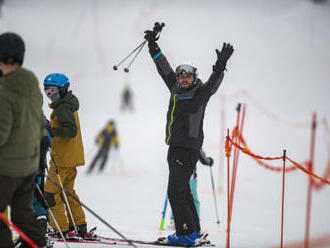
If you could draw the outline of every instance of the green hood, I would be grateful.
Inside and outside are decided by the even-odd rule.
[[[77,98],[77,97],[72,94],[72,91],[69,91],[65,96],[50,104],[50,108],[55,109],[60,105],[62,104],[66,104],[69,109],[73,112],[78,111],[79,107],[79,102]]]

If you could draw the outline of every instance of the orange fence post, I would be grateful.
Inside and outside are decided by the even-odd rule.
[[[229,248],[230,248],[230,209],[229,199],[230,185],[230,163],[231,149],[229,141],[229,129],[227,129],[227,136],[225,150],[226,150],[227,164],[227,232],[226,247]]]
[[[224,180],[224,172],[225,164],[224,151],[223,153],[225,141],[226,124],[226,112],[225,114],[226,100],[225,95],[224,95],[220,97],[220,107],[221,105],[220,112],[220,152],[219,156],[218,175],[218,190],[220,191],[223,189],[224,185],[223,186]]]
[[[283,248],[283,232],[284,212],[284,202],[285,186],[285,177],[286,169],[285,171],[286,164],[285,166],[286,158],[286,150],[283,150],[283,168],[282,185],[282,204],[281,221],[281,248]]]
[[[235,188],[236,179],[238,164],[239,154],[240,150],[237,148],[235,148],[234,153],[233,169],[232,176],[230,192],[230,214],[231,212],[230,220],[231,222],[233,208],[233,204]],[[240,136],[242,135],[244,122],[245,116],[246,106],[244,103],[242,116],[241,121],[240,125],[239,123],[240,119],[240,115],[238,115],[237,120],[237,142],[239,146],[241,141]],[[241,105],[240,103],[237,108],[238,114],[240,113],[240,109]]]
[[[312,191],[313,177],[309,175],[308,187],[307,194],[307,199],[306,216],[305,235],[305,248],[308,248],[309,246],[310,225],[311,211]],[[313,168],[315,144],[315,135],[317,123],[317,117],[315,112],[314,111],[312,118],[312,126],[311,139],[310,156],[310,160],[308,166],[308,171],[313,174]]]

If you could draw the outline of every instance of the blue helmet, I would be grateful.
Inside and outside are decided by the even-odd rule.
[[[58,73],[52,73],[48,75],[47,75],[45,79],[44,80],[44,86],[54,86],[59,87],[60,91],[60,96],[64,96],[68,91],[68,89],[70,85],[69,79],[64,74]]]

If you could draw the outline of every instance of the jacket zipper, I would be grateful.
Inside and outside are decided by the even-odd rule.
[[[171,120],[169,125],[168,128],[169,135],[167,139],[166,143],[167,145],[171,136],[171,126],[173,122],[174,118],[173,119],[173,114],[175,109],[176,101],[175,102],[177,94],[174,94],[173,101],[173,107],[171,113]]]

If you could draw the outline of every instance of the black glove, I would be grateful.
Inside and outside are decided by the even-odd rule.
[[[149,43],[147,44],[154,43],[160,38],[155,36],[157,36],[157,32],[149,30],[145,30],[147,31],[144,31],[145,35],[144,37],[148,42]]]
[[[213,166],[214,161],[213,158],[209,157],[203,157],[205,158],[201,157],[199,159],[202,164],[208,166]]]
[[[209,166],[213,166],[214,162],[213,158],[209,157],[208,156],[209,162],[207,165]]]
[[[152,32],[151,30],[147,30],[144,32],[145,34],[144,38],[148,41],[149,45],[150,43],[154,43],[159,39],[159,35],[157,38],[157,34],[161,32],[163,27],[166,25],[163,23],[156,22],[154,25]]]
[[[217,49],[216,48],[217,60],[214,66],[213,65],[213,70],[216,72],[223,72],[226,68],[226,64],[228,60],[231,56],[233,54],[234,50],[232,45],[228,43],[223,43],[223,48],[222,46],[221,52]]]
[[[153,57],[161,52],[161,51],[157,43],[155,42],[159,39],[159,35],[158,34],[160,33],[162,29],[165,25],[164,23],[160,24],[161,23],[157,22],[154,25],[153,30],[147,30],[143,33],[145,33],[144,39],[145,38],[148,42],[149,51],[152,57]],[[157,34],[158,36],[157,38]]]

